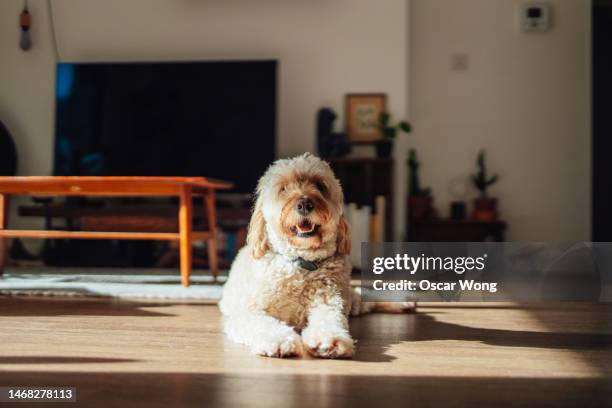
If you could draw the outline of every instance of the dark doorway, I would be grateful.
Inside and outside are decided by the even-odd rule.
[[[592,210],[593,236],[594,241],[612,241],[612,0],[594,0],[593,4],[592,25],[592,67],[593,75],[592,79],[593,105],[593,151],[592,158],[593,162],[592,171],[593,206]]]

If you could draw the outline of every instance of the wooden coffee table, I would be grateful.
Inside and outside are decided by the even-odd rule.
[[[181,279],[183,286],[189,286],[192,263],[192,244],[194,240],[206,241],[211,271],[215,280],[218,273],[218,262],[216,238],[215,190],[232,188],[232,183],[200,177],[0,177],[0,275],[5,267],[7,256],[7,238],[59,238],[145,240],[179,240]],[[8,230],[8,199],[10,195],[51,196],[84,196],[131,197],[176,196],[180,198],[178,215],[179,232],[125,232],[91,231],[23,230]],[[192,221],[193,215],[193,196],[200,196],[204,198],[208,231],[193,231]]]

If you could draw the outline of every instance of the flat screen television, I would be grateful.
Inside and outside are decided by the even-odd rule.
[[[252,192],[260,175],[275,158],[276,132],[276,105],[277,61],[233,61],[229,62],[133,63],[61,63],[57,65],[54,175],[193,176],[201,176],[229,180],[235,183],[234,192]]]

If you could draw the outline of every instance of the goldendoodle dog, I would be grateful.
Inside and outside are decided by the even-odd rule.
[[[308,153],[294,158],[277,160],[266,172],[258,183],[257,197],[249,227],[246,246],[240,250],[233,264],[219,305],[224,316],[224,331],[234,341],[247,345],[256,354],[274,357],[287,357],[301,355],[305,350],[313,356],[327,358],[347,358],[353,356],[355,349],[354,341],[349,333],[348,317],[373,310],[378,305],[360,302],[360,296],[350,288],[351,266],[348,259],[350,248],[349,226],[343,213],[343,192],[329,165],[313,155]],[[394,305],[396,311],[414,308],[414,303]]]

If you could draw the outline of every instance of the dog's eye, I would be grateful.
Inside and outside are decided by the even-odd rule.
[[[321,192],[323,193],[327,191],[327,189],[326,185],[322,182],[319,181],[315,183],[316,188]]]
[[[287,191],[285,190],[287,189],[286,186],[285,187],[284,185],[280,187],[279,190],[279,194],[281,194]]]

